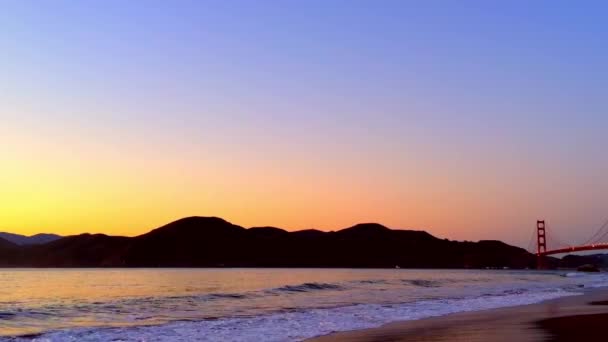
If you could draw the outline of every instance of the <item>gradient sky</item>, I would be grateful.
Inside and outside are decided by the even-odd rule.
[[[219,216],[242,226],[273,225],[292,230],[314,227],[330,231],[361,222],[379,222],[391,227],[425,229],[435,235],[455,239],[499,239],[526,247],[537,218],[544,218],[560,238],[580,243],[608,218],[608,23],[606,2],[538,1],[161,1],[14,1],[0,2],[0,230],[26,234],[45,232],[72,234],[84,232],[136,235],[183,216]]]

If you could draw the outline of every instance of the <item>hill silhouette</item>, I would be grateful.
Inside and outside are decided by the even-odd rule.
[[[144,234],[133,237],[110,236],[102,234],[84,234],[60,238],[46,243],[34,245],[19,245],[0,238],[0,266],[9,267],[343,267],[364,268],[371,267],[392,268],[398,266],[404,268],[465,268],[508,267],[515,268],[534,267],[534,256],[523,249],[497,241],[461,242],[437,238],[424,231],[406,230],[394,230],[375,223],[365,223],[334,232],[325,232],[313,229],[291,232],[275,227],[256,227],[247,229],[216,217],[188,217],[168,224]]]
[[[56,240],[61,238],[61,236],[54,234],[47,234],[43,233],[30,236],[25,236],[23,235],[4,232],[0,232],[0,238],[4,239],[13,243],[17,245],[29,245],[42,244]]]

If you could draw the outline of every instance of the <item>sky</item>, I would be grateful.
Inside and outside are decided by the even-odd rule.
[[[0,230],[24,234],[51,232],[67,235],[89,232],[134,236],[184,216],[218,216],[241,226],[278,226],[290,230],[312,228],[336,230],[361,222],[378,222],[393,228],[424,229],[439,237],[462,240],[498,239],[526,247],[538,218],[547,220],[549,232],[572,243],[583,242],[608,218],[608,96],[608,40],[607,5],[601,1],[388,1],[323,0],[295,1],[52,1],[5,0],[0,3]]]

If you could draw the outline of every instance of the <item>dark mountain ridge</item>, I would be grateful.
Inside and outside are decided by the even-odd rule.
[[[589,264],[593,265],[600,268],[608,269],[608,254],[598,253],[600,254],[576,255],[567,255],[561,259],[559,267],[571,268],[575,268],[582,265]]]
[[[0,239],[0,266],[39,267],[315,267],[392,268],[398,266],[404,268],[474,268],[497,267],[523,268],[534,266],[535,256],[522,249],[497,241],[461,242],[437,238],[425,231],[407,230],[393,230],[379,224],[371,223],[360,224],[339,231],[325,232],[312,229],[292,232],[273,227],[256,227],[247,229],[216,217],[187,217],[135,237],[108,236],[101,234],[85,234],[61,238],[44,244],[20,246]]]
[[[54,234],[49,234],[43,233],[30,236],[26,236],[18,234],[4,232],[0,232],[0,238],[4,239],[13,243],[17,245],[29,245],[42,244],[46,243],[62,238],[61,236]]]

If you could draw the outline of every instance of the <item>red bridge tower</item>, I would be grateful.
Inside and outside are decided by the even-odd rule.
[[[538,220],[537,223],[537,269],[545,269],[544,260],[544,254],[547,250],[546,245],[546,241],[545,220]]]

